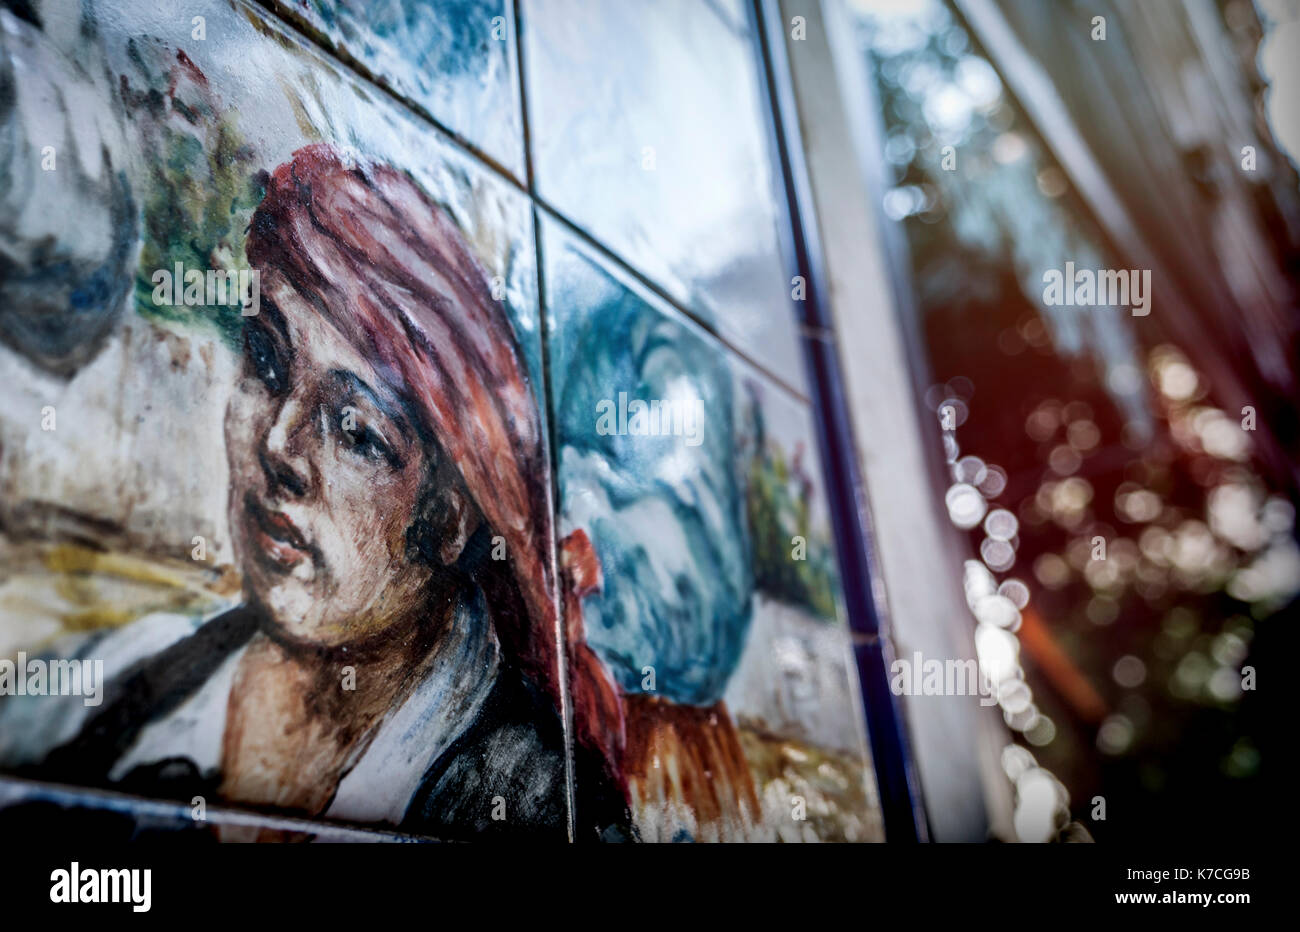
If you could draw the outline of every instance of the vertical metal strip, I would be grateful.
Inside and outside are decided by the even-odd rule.
[[[901,710],[889,687],[888,670],[892,655],[873,583],[871,543],[865,490],[860,471],[833,333],[833,318],[821,284],[826,281],[819,237],[784,42],[784,27],[777,3],[753,0],[749,13],[757,40],[759,78],[769,105],[769,140],[781,168],[781,184],[789,223],[780,230],[788,256],[793,259],[792,274],[802,276],[806,286],[803,311],[792,301],[803,335],[804,355],[849,625],[854,638],[860,684],[887,838],[891,842],[927,841],[925,818]]]

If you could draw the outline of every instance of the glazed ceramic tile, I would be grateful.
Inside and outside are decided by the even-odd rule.
[[[522,130],[513,4],[506,0],[271,0],[272,7],[322,38],[326,44],[357,61],[366,70],[522,180],[524,176]]]
[[[213,803],[435,836],[567,836],[566,747],[557,659],[553,545],[531,212],[524,196],[379,93],[246,6],[201,2],[161,15],[155,2],[36,3],[26,19],[0,10],[6,139],[0,196],[6,275],[0,282],[0,434],[0,768],[12,774],[186,802],[198,795]],[[610,809],[608,832],[623,831],[624,814]]]
[[[788,262],[782,251],[781,225],[787,223],[784,204],[777,192],[781,173],[769,149],[765,94],[759,82],[754,30],[741,0],[707,3],[688,1],[594,4],[573,0],[527,0],[522,6],[525,75],[534,172],[539,196],[750,355],[801,391],[804,382]]]
[[[638,837],[644,840],[879,840],[881,828],[846,629],[841,617],[839,584],[809,410],[673,309],[666,309],[548,218],[541,227],[558,471],[562,577],[575,727],[579,750],[603,760],[626,790]],[[578,837],[604,825],[603,782],[593,781],[590,791],[579,774],[575,788]]]

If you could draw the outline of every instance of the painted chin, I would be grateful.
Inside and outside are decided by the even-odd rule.
[[[344,643],[348,640],[335,632],[323,630],[307,622],[293,623],[286,622],[282,614],[271,612],[267,618],[266,630],[274,636],[282,644],[314,648],[321,647],[332,648]]]

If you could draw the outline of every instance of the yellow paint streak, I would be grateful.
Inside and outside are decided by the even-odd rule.
[[[102,552],[73,544],[58,544],[49,549],[44,555],[43,562],[48,570],[63,573],[92,573],[109,575],[138,582],[189,589],[193,583],[182,573],[160,564],[155,561],[127,555]]]

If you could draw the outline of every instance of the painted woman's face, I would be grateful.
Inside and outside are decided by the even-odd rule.
[[[369,639],[417,609],[430,569],[408,558],[406,532],[429,469],[426,453],[397,398],[385,387],[372,366],[274,269],[264,274],[260,314],[246,319],[243,371],[226,415],[226,437],[231,476],[229,514],[236,556],[243,571],[246,595],[264,610],[281,636],[296,642],[332,647]]]

